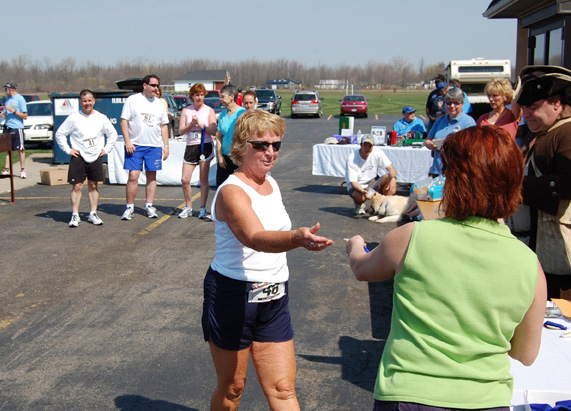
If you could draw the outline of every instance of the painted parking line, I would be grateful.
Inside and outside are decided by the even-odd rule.
[[[184,201],[175,208],[169,212],[169,213],[155,221],[151,224],[136,234],[139,236],[143,236],[147,234],[167,221],[177,212],[179,208],[186,206],[186,201]],[[200,192],[192,196],[192,201],[194,201],[202,196]]]
[[[157,220],[142,230],[138,233],[136,234],[139,236],[143,236],[147,234],[157,227],[164,223],[165,222],[173,216],[177,209],[177,208],[173,209],[169,213],[162,217]],[[183,206],[187,203],[183,202],[179,207]]]
[[[327,119],[328,120],[330,120],[333,116],[334,115],[330,115]]]
[[[375,114],[375,120],[378,120],[378,116],[379,115]]]
[[[142,236],[147,234],[170,219],[178,210],[179,208],[183,208],[186,204],[185,200],[167,214],[152,223],[136,234]],[[69,196],[55,196],[53,197],[17,197],[17,200],[36,200],[65,199],[69,199]],[[180,201],[180,198],[156,198],[155,200],[156,202],[165,201]],[[124,197],[118,198],[112,198],[100,197],[99,200],[114,201],[119,201],[124,200]],[[192,197],[192,201],[194,201],[202,196],[198,193]],[[0,197],[0,200],[5,199],[10,200],[10,197]],[[142,202],[145,199],[141,199]],[[1,323],[0,328],[1,330]]]

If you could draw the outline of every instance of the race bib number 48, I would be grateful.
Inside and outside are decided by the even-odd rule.
[[[273,283],[264,282],[253,284],[253,288],[249,291],[248,300],[249,303],[261,303],[279,299],[285,295],[285,283]]]

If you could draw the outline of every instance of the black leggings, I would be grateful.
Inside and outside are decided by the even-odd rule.
[[[216,186],[219,187],[238,167],[232,161],[229,156],[223,155],[226,164],[226,168],[222,168],[219,164],[217,165]]]

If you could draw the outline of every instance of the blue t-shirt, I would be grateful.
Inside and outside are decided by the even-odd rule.
[[[408,124],[404,118],[398,120],[394,125],[393,130],[396,131],[398,136],[405,134],[411,131],[417,132],[425,132],[426,130],[424,123],[420,118],[416,118]]]
[[[429,139],[445,139],[448,135],[469,127],[476,125],[475,120],[470,116],[462,112],[460,115],[451,121],[449,119],[449,115],[442,116],[437,119],[431,129],[428,136]],[[430,174],[435,174],[439,175],[442,174],[442,161],[439,150],[433,151],[433,164],[429,171]]]
[[[23,113],[27,113],[27,105],[25,99],[19,94],[7,97],[4,105],[7,107],[9,106],[15,108],[16,111]],[[8,128],[15,129],[23,129],[24,125],[23,120],[16,115],[11,112],[6,111],[7,115],[5,124]]]
[[[222,155],[229,155],[232,138],[234,131],[235,124],[238,117],[246,111],[243,107],[240,107],[232,116],[228,116],[228,112],[226,108],[219,116],[218,131],[222,132]]]
[[[464,94],[464,102],[462,110],[465,113],[471,113],[472,111],[472,107],[467,95],[465,91]]]

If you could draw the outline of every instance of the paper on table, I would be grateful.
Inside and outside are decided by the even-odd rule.
[[[557,306],[563,314],[568,320],[571,320],[571,301],[566,300],[562,299],[552,299],[552,300]]]

